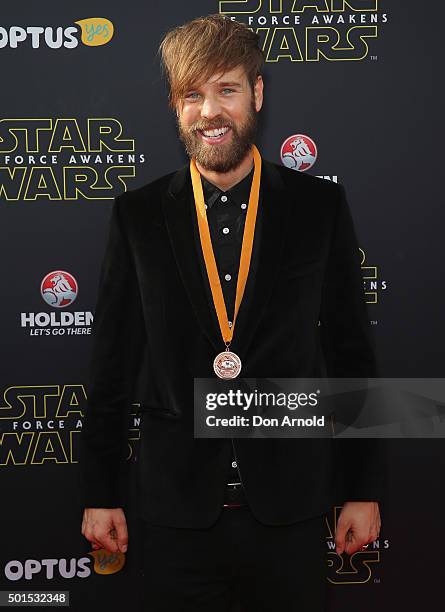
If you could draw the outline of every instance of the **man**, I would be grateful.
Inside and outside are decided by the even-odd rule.
[[[317,377],[324,371],[331,377],[375,376],[375,366],[364,299],[357,242],[342,187],[264,160],[254,144],[259,112],[263,103],[262,57],[257,35],[243,25],[216,14],[194,20],[167,33],[160,48],[170,87],[170,104],[176,112],[179,135],[191,160],[186,166],[139,189],[120,195],[114,203],[96,306],[88,398],[81,450],[84,514],[82,532],[88,540],[111,551],[126,551],[128,537],[118,478],[126,452],[126,416],[138,370],[144,356],[146,363],[139,458],[139,510],[145,528],[144,587],[148,611],[228,611],[236,596],[245,611],[271,610],[313,612],[324,610],[326,578],[323,543],[325,514],[340,497],[343,505],[336,531],[336,551],[351,554],[375,539],[379,532],[380,475],[372,444],[365,440],[333,447],[330,441],[319,439],[195,439],[193,435],[193,378],[217,375],[216,356],[227,348],[245,377]]]

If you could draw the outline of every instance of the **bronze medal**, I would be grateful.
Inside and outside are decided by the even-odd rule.
[[[241,361],[238,355],[233,352],[229,350],[225,350],[217,355],[214,360],[213,367],[216,374],[219,378],[226,379],[231,379],[236,378],[239,374],[241,370]]]

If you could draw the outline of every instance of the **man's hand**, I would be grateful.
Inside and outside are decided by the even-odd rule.
[[[94,547],[103,548],[111,552],[126,552],[128,545],[128,535],[126,519],[122,508],[109,509],[107,508],[85,508],[83,517],[81,533],[89,540]]]
[[[378,503],[373,501],[369,502],[359,502],[351,501],[344,504],[338,520],[335,537],[336,551],[339,555],[345,552],[350,555],[361,549],[364,546],[372,542],[378,538],[380,531],[381,523]]]

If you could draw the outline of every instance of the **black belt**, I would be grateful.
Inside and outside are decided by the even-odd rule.
[[[233,484],[227,483],[224,490],[223,507],[226,508],[236,508],[248,505],[244,490],[243,486],[240,484]]]

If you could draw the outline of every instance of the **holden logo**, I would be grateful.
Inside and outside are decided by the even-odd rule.
[[[289,168],[300,171],[305,171],[309,169],[315,164],[317,157],[317,148],[313,140],[308,136],[301,134],[296,134],[287,138],[282,144],[280,154],[281,160],[284,165]]]
[[[77,297],[78,289],[77,282],[73,276],[65,271],[58,270],[48,273],[43,279],[41,285],[41,293],[42,297],[47,304],[54,307],[61,308],[71,305]]]

